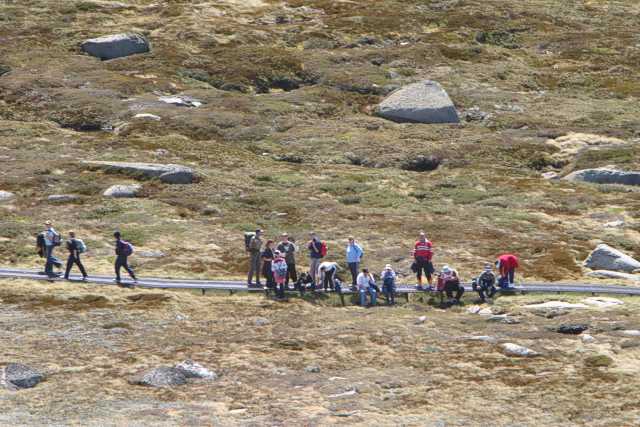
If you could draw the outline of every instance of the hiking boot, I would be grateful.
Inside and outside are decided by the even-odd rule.
[[[88,276],[83,276],[83,278],[81,279],[83,282],[87,282],[88,280]]]

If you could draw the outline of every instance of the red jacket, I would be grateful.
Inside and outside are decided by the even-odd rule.
[[[503,276],[507,274],[511,270],[516,269],[519,265],[518,259],[515,255],[511,254],[504,254],[498,257],[499,265],[500,275]]]
[[[428,239],[424,242],[419,240],[415,243],[414,250],[414,257],[421,257],[431,261],[433,254],[432,243]]]

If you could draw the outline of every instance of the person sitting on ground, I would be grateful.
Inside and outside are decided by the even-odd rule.
[[[387,264],[381,274],[381,278],[383,286],[382,290],[386,300],[387,305],[395,305],[396,276],[397,276],[391,265]]]
[[[313,279],[311,277],[307,272],[302,272],[298,278],[298,279],[295,284],[295,289],[302,293],[306,290],[308,286],[313,288],[314,289]]]
[[[376,306],[376,299],[375,280],[372,274],[370,274],[368,268],[363,268],[361,272],[357,278],[357,285],[359,294],[360,304],[363,307],[367,307],[367,294],[371,295],[370,296],[370,302],[369,306]]]
[[[354,237],[349,236],[347,245],[346,250],[346,259],[352,278],[352,288],[355,290],[357,286],[357,277],[359,273],[359,269],[360,263],[364,254],[362,247],[355,241]]]
[[[485,303],[487,295],[490,299],[495,295],[496,291],[495,285],[496,279],[495,275],[492,270],[492,266],[490,263],[486,263],[483,272],[475,279],[473,279],[472,284],[473,289],[478,292],[481,302]]]
[[[121,268],[125,269],[133,280],[134,285],[137,284],[137,279],[133,270],[128,263],[128,258],[133,252],[133,246],[129,242],[122,240],[121,232],[117,231],[112,234],[116,240],[115,245],[115,252],[116,256],[115,267],[116,278],[115,281],[118,286],[129,287],[134,287],[130,285],[122,285],[120,273]]]
[[[298,280],[297,275],[295,258],[295,254],[298,249],[294,242],[290,241],[289,237],[287,233],[283,233],[281,237],[282,237],[282,241],[277,245],[277,250],[281,252],[285,259],[287,265],[287,269],[288,273],[285,282],[285,287],[288,288],[289,282],[290,279],[294,284]]]
[[[465,290],[460,281],[457,271],[451,268],[446,264],[442,269],[438,279],[437,288],[439,292],[445,292],[449,304],[459,303],[462,296]],[[454,291],[456,295],[453,295]]]
[[[272,263],[272,272],[276,286],[277,286],[276,291],[278,298],[285,298],[285,283],[288,276],[287,262],[280,251],[276,250],[274,254],[274,259]]]
[[[329,288],[333,291],[335,288],[335,275],[339,268],[338,264],[334,262],[328,262],[326,261],[319,264],[317,275],[318,283],[321,283],[324,289],[325,293]]]
[[[67,240],[66,245],[69,255],[67,261],[66,269],[64,277],[65,280],[69,280],[69,275],[74,263],[77,265],[83,277],[82,280],[87,282],[87,274],[85,269],[80,259],[80,254],[86,252],[86,247],[83,241],[76,238],[75,232],[71,231],[69,233],[69,240]]]
[[[43,233],[45,246],[45,256],[46,260],[45,265],[45,274],[50,278],[60,277],[61,273],[54,273],[53,267],[61,268],[62,264],[59,259],[54,256],[54,248],[61,245],[61,236],[53,227],[51,221],[45,221],[45,229]]]
[[[496,262],[496,267],[500,273],[499,286],[502,288],[512,287],[515,286],[515,271],[519,266],[519,260],[515,255],[511,254],[504,254],[499,256]]]
[[[432,274],[434,273],[434,269],[432,261],[433,253],[433,246],[432,242],[428,240],[425,233],[421,232],[414,246],[413,255],[415,259],[414,266],[418,282],[417,289],[423,289],[423,282],[422,277],[424,271],[430,290],[432,285]]]
[[[273,240],[268,240],[265,245],[265,247],[261,254],[262,269],[262,273],[266,280],[266,287],[269,289],[273,289],[275,286],[274,278],[272,270],[272,262],[274,258],[273,244],[274,244]]]
[[[262,239],[263,230],[257,229],[249,242],[247,249],[249,253],[249,269],[247,281],[247,285],[250,287],[261,287],[262,285],[260,281],[261,267],[261,255],[263,242]],[[255,274],[256,279],[256,283],[251,283]]]

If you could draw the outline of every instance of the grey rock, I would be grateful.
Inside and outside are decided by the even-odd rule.
[[[135,54],[145,53],[150,51],[150,47],[149,43],[142,35],[123,33],[121,34],[110,35],[87,40],[82,43],[81,48],[83,51],[102,60],[107,60],[129,56]]]
[[[564,177],[565,180],[601,184],[616,184],[637,186],[640,185],[640,171],[623,171],[607,168],[598,168],[594,169],[587,169],[576,171]]]
[[[51,195],[47,197],[47,201],[54,203],[65,203],[74,201],[78,199],[78,196],[70,194],[60,194],[56,195]]]
[[[305,372],[312,373],[318,373],[322,370],[321,369],[319,366],[315,365],[311,365],[304,368]]]
[[[160,121],[161,119],[161,117],[153,114],[147,113],[139,113],[134,116],[134,119],[148,120],[155,121]]]
[[[459,123],[459,118],[456,110],[450,98],[443,88],[435,81],[426,80],[421,82],[416,83],[405,86],[394,92],[379,104],[377,114],[386,119],[398,122],[407,122],[432,124],[439,123]]]
[[[166,256],[165,252],[159,251],[139,251],[138,250],[137,255],[144,258],[161,258]]]
[[[634,281],[640,281],[640,274],[633,274],[613,271],[603,270],[594,270],[596,271],[589,272],[586,276],[608,279],[618,279]]]
[[[202,101],[186,96],[162,96],[158,98],[161,102],[177,106],[190,107],[198,107],[202,105]]]
[[[203,207],[202,213],[203,215],[210,216],[218,216],[222,214],[222,213],[221,209],[215,206],[208,206],[204,208]]]
[[[549,172],[542,173],[542,177],[547,180],[558,180],[560,177],[558,173],[553,171],[549,171]]]
[[[559,333],[573,335],[578,335],[590,328],[589,325],[583,324],[563,324],[554,329]]]
[[[268,319],[260,317],[254,320],[254,325],[257,326],[265,326],[270,324],[271,323]]]
[[[108,188],[102,195],[106,197],[123,198],[133,198],[138,195],[142,188],[139,184],[133,184],[131,185],[114,185]]]
[[[172,367],[161,367],[143,373],[129,379],[129,384],[156,387],[171,387],[187,384],[187,378],[182,371]]]
[[[33,388],[45,378],[41,373],[30,367],[19,363],[10,363],[3,368],[0,374],[0,383],[6,387],[12,389],[18,389]]]
[[[584,262],[585,267],[595,270],[600,270],[621,271],[630,273],[639,268],[640,268],[640,262],[629,256],[605,244],[600,244],[595,248]]]
[[[1,191],[0,189],[0,202],[8,201],[14,198],[15,196],[15,194],[7,191]]]
[[[503,353],[508,356],[519,357],[534,357],[539,355],[539,353],[535,351],[525,347],[512,343],[505,343],[500,346]]]
[[[148,178],[149,179],[155,178],[159,179],[163,182],[171,184],[191,184],[196,178],[194,171],[190,168],[185,166],[172,164],[159,164],[149,163],[127,162],[91,161],[81,162],[91,168],[99,169],[114,173],[121,173],[136,177]]]
[[[218,378],[218,376],[216,373],[209,370],[203,366],[191,360],[186,360],[175,366],[175,369],[179,371],[187,378],[194,378],[214,380]]]

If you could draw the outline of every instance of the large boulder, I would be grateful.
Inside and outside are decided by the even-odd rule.
[[[153,178],[157,178],[166,183],[173,184],[189,184],[193,182],[196,177],[194,172],[191,168],[184,166],[172,164],[155,164],[147,163],[125,162],[93,161],[84,161],[83,163],[91,168],[104,170],[113,173],[121,173],[136,177],[140,177],[149,179]]]
[[[142,36],[138,34],[132,34],[125,33],[105,36],[84,41],[81,45],[81,49],[87,53],[102,60],[107,60],[129,56],[135,54],[145,53],[150,51],[149,42]]]
[[[34,387],[44,379],[44,377],[41,373],[30,367],[19,363],[10,363],[4,367],[0,373],[0,384],[1,384],[10,389],[22,389]]]
[[[218,377],[216,373],[211,371],[199,364],[191,360],[185,360],[174,367],[179,371],[187,378],[194,378],[214,380]]]
[[[121,198],[132,198],[137,197],[142,188],[139,184],[133,184],[131,185],[114,185],[108,188],[102,195],[106,197]]]
[[[129,383],[135,385],[140,385],[154,387],[171,387],[187,384],[187,379],[183,372],[173,367],[160,367],[155,369],[148,371],[142,373],[129,379]]]
[[[640,269],[640,262],[629,256],[605,244],[600,244],[595,248],[584,262],[584,266],[591,269],[596,270],[625,271],[624,272],[630,273],[637,269]]]
[[[377,111],[378,115],[389,120],[400,122],[407,122],[433,124],[442,123],[459,123],[459,118],[456,110],[451,100],[445,90],[435,81],[426,80],[421,82],[416,83],[405,86],[392,93],[379,104]]]
[[[601,184],[610,184],[633,185],[635,186],[640,185],[640,171],[624,171],[608,168],[596,168],[594,169],[587,169],[576,171],[564,177],[565,180]]]

